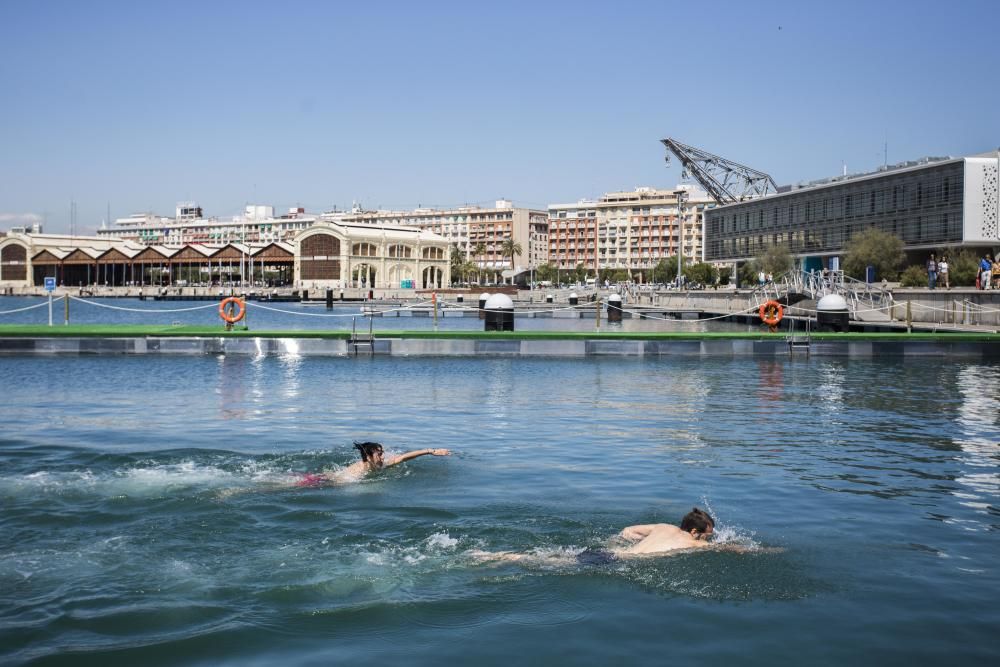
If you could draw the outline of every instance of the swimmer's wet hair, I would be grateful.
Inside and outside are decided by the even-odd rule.
[[[706,512],[696,507],[683,518],[680,525],[681,530],[688,532],[693,529],[699,533],[705,533],[711,527],[714,531],[715,520]]]
[[[371,458],[373,458],[376,452],[380,453],[383,451],[383,447],[380,443],[374,442],[354,442],[354,447],[359,450],[363,462],[367,462]]]

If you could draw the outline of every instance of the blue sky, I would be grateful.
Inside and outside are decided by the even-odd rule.
[[[960,155],[995,150],[1000,143],[1000,48],[996,40],[1000,1],[781,2],[377,2],[67,2],[4,0],[0,4],[0,229],[44,217],[49,233],[69,230],[70,201],[77,201],[77,233],[96,230],[110,202],[112,217],[148,210],[171,215],[176,201],[195,200],[211,215],[230,216],[252,202],[317,211],[359,202],[369,209],[488,204],[501,196],[534,208],[639,186],[671,187],[681,180],[678,167],[665,167],[660,139],[669,136],[771,173],[779,184],[805,180],[878,167],[886,141],[890,163],[930,155]]]

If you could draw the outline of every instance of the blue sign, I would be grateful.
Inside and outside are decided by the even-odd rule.
[[[46,291],[51,292],[55,290],[56,286],[56,281],[55,277],[44,277],[44,287]]]
[[[412,289],[413,287],[413,280],[411,279],[404,279],[406,280],[401,280],[401,282],[400,287],[404,289]]]

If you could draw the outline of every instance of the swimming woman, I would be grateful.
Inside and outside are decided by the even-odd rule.
[[[294,485],[302,487],[314,487],[346,482],[355,481],[367,473],[394,466],[415,458],[426,455],[439,456],[447,456],[452,453],[447,449],[425,449],[411,451],[385,460],[383,446],[378,442],[355,442],[354,447],[360,452],[361,460],[339,470],[327,472],[304,474]]]

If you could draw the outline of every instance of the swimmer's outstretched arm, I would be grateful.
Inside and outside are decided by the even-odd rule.
[[[384,467],[393,466],[418,457],[427,455],[440,456],[447,456],[451,454],[450,450],[446,449],[423,449],[411,451],[385,461]]]

